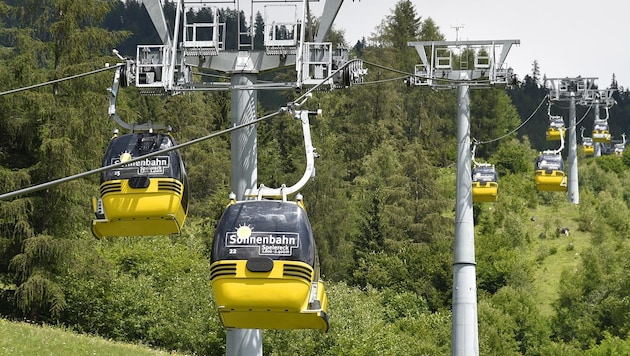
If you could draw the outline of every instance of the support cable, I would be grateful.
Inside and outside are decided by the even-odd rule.
[[[340,71],[347,65],[355,61],[359,61],[357,58],[348,62],[330,75],[317,85],[310,89],[299,97],[293,103],[288,103],[286,107],[282,107],[277,111],[254,120],[250,122],[239,125],[199,138],[162,150],[145,155],[126,161],[92,170],[78,174],[62,178],[26,188],[3,194],[0,194],[0,200],[4,200],[25,194],[49,188],[60,184],[119,167],[161,154],[182,148],[212,138],[249,126],[270,118],[279,114],[294,110],[296,106],[301,106],[306,100],[312,96],[312,92],[322,85],[324,85],[324,81],[330,79]],[[115,66],[63,79],[65,80],[91,74],[124,65],[123,63]],[[51,84],[49,82],[38,86]]]
[[[479,144],[484,144],[494,142],[502,139],[512,134],[517,131],[525,125],[530,120],[531,120],[538,111],[542,106],[545,101],[548,97],[549,96],[545,96],[538,106],[530,116],[514,129],[511,131],[497,138],[485,141],[478,141],[474,140]]]
[[[579,122],[578,120],[574,126],[575,127],[576,127],[585,119],[587,115],[590,111],[594,104],[592,101],[590,105],[584,114],[580,119]],[[571,127],[570,125],[569,127]]]
[[[586,117],[592,108],[594,104],[594,102],[591,102],[589,106],[583,116],[577,121],[575,125],[571,126],[567,126],[566,129],[573,127],[577,127]],[[570,108],[566,107],[556,106],[562,109],[568,109]],[[551,102],[550,103],[548,111],[548,114],[550,114]],[[607,119],[608,118],[604,119],[607,120]]]
[[[256,119],[250,122],[234,126],[230,128],[210,134],[206,136],[189,141],[185,143],[176,145],[163,150],[158,151],[131,159],[127,161],[114,164],[103,167],[78,174],[62,178],[37,185],[31,187],[18,190],[0,195],[0,200],[4,200],[25,194],[45,189],[67,182],[119,167],[161,154],[182,148],[237,130],[257,123],[283,113],[287,112],[287,107],[283,107],[275,112]]]
[[[376,84],[388,82],[393,81],[398,81],[402,79],[406,79],[409,77],[407,76],[402,76],[400,77],[399,77],[388,79],[379,80],[367,82],[365,82],[354,84],[355,85],[359,85]]]
[[[8,94],[12,94],[18,92],[32,89],[61,82],[68,80],[74,79],[95,74],[105,71],[112,70],[125,65],[124,63],[120,63],[115,65],[99,69],[84,73],[74,75],[46,82],[25,87],[13,89],[8,91],[0,92],[0,96]]]

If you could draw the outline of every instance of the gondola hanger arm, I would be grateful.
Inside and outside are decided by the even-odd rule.
[[[476,166],[479,166],[479,164],[475,159],[476,147],[477,149],[478,141],[475,139],[473,139],[473,146],[471,152],[471,160],[476,168]]]
[[[556,150],[549,150],[543,151],[543,153],[558,154],[560,154],[564,148],[564,130],[566,130],[565,128],[561,128],[560,131],[560,139],[561,143],[560,147]]]
[[[295,119],[300,120],[302,125],[305,149],[306,157],[306,164],[304,173],[300,180],[293,185],[288,187],[284,184],[279,188],[273,188],[267,187],[262,184],[256,189],[251,189],[245,192],[245,196],[250,198],[255,197],[259,200],[263,198],[280,198],[286,202],[288,196],[297,192],[315,175],[314,159],[318,156],[315,149],[312,145],[312,141],[311,137],[309,115],[316,113],[320,115],[321,111],[313,112],[305,110],[297,110],[293,111]]]

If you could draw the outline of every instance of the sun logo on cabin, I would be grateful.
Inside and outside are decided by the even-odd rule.
[[[120,160],[120,162],[124,162],[129,161],[132,157],[131,153],[127,151],[123,151],[125,152],[121,153],[119,158]]]
[[[252,232],[252,227],[248,225],[242,225],[238,227],[236,231],[237,237],[242,238],[247,238],[251,236]]]

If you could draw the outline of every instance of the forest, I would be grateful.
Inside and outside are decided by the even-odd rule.
[[[442,355],[450,353],[457,142],[457,99],[455,91],[407,86],[399,72],[411,73],[420,59],[408,41],[444,40],[439,25],[408,0],[399,0],[374,34],[354,44],[345,43],[342,31],[331,30],[329,41],[346,44],[369,70],[363,84],[330,91],[316,91],[307,108],[324,112],[311,120],[313,144],[317,149],[316,174],[301,191],[313,229],[329,300],[330,330],[263,330],[263,350],[265,355]],[[486,143],[476,149],[477,160],[494,164],[499,172],[500,194],[497,203],[474,203],[480,355],[597,355],[630,354],[630,301],[628,294],[630,264],[625,254],[630,235],[630,155],[589,157],[578,151],[580,205],[570,204],[565,193],[535,191],[534,165],[538,152],[554,146],[545,140],[548,118],[544,70],[534,61],[531,73],[518,73],[519,81],[513,87],[471,91],[471,138]],[[99,194],[99,175],[92,175],[0,202],[0,317],[63,327],[82,333],[196,355],[224,355],[226,334],[220,322],[210,283],[210,252],[215,227],[227,203],[231,188],[230,135],[222,135],[181,149],[190,183],[190,210],[183,231],[178,235],[95,239],[89,229],[93,218],[91,198]],[[56,83],[60,79],[120,62],[111,49],[133,57],[137,43],[161,43],[145,10],[136,0],[1,0],[0,11],[0,130],[6,137],[0,143],[0,194],[99,168],[116,123],[109,118],[107,88],[112,85],[113,70]],[[189,142],[230,126],[230,93],[226,91],[192,92],[175,96],[146,96],[131,86],[120,89],[117,113],[128,122],[159,122],[170,126],[177,143]],[[274,187],[300,179],[305,162],[301,128],[290,115],[279,115],[258,124],[258,182]],[[630,93],[616,82],[612,73],[609,88],[618,89],[609,112],[610,131],[616,139],[630,130]],[[275,111],[300,95],[293,90],[259,94],[258,117]],[[594,124],[591,107],[577,106],[578,123],[589,131]],[[228,31],[235,33],[238,14],[228,9],[219,11]],[[292,68],[264,74],[266,80],[284,81],[295,76]],[[568,115],[567,106],[557,105],[553,115]],[[49,82],[53,84],[15,92],[11,90]],[[175,5],[167,0],[164,13],[173,14]],[[570,236],[558,233],[560,227],[568,227]]]

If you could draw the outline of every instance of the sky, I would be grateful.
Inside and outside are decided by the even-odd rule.
[[[460,40],[520,40],[520,45],[513,45],[505,62],[521,79],[532,72],[532,63],[537,60],[542,75],[549,78],[582,77],[597,78],[599,88],[609,88],[614,73],[619,86],[630,89],[630,0],[607,0],[600,2],[565,0],[412,0],[416,13],[421,19],[432,18],[447,41],[456,41],[456,34]],[[398,0],[345,0],[333,24],[335,29],[344,31],[346,40],[351,47],[363,37],[369,38],[386,16],[391,15]],[[311,11],[317,16],[321,16],[323,5],[322,1],[312,4]]]

